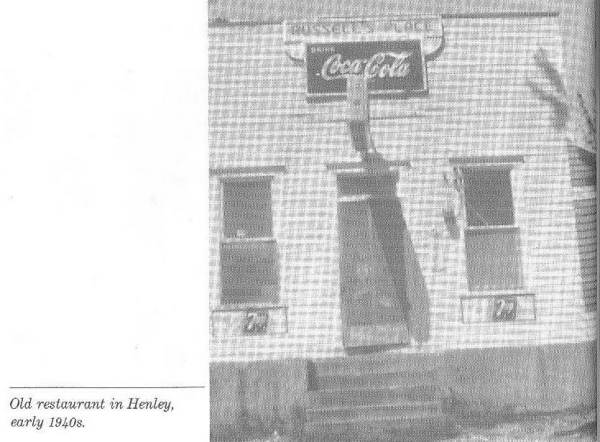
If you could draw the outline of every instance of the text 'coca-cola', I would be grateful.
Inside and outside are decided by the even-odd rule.
[[[307,44],[306,51],[307,86],[307,96],[309,100],[316,97],[315,101],[344,99],[346,90],[346,78],[350,75],[365,75],[369,80],[369,90],[371,95],[388,95],[426,92],[426,78],[424,62],[422,58],[421,45],[419,40],[406,40],[404,41],[374,41],[321,43]]]

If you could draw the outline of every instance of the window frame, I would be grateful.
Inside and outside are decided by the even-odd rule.
[[[461,190],[464,219],[464,228],[465,266],[468,290],[471,293],[475,294],[484,293],[488,294],[493,292],[498,294],[513,293],[517,294],[526,291],[525,285],[522,256],[523,252],[521,241],[520,228],[518,224],[517,209],[514,198],[513,175],[513,171],[518,163],[514,162],[492,162],[488,159],[484,162],[475,162],[461,163],[456,165],[461,174],[462,186]],[[514,288],[482,287],[476,287],[472,288],[469,283],[469,272],[467,240],[467,236],[472,233],[487,232],[512,232],[516,235],[518,266],[517,270],[518,278]],[[466,185],[464,176],[473,170],[508,171],[509,185],[510,186],[512,207],[513,224],[482,225],[468,225],[468,209],[467,204]]]
[[[256,174],[240,174],[220,176],[220,205],[219,212],[220,230],[219,234],[220,238],[219,243],[219,279],[220,283],[219,298],[219,307],[231,310],[245,310],[249,308],[273,308],[281,306],[280,301],[281,282],[280,271],[280,265],[276,238],[274,233],[273,198],[273,183],[275,176],[269,173],[267,174],[258,173]],[[237,244],[241,245],[245,244],[268,243],[271,242],[275,243],[275,251],[276,257],[275,262],[277,277],[277,292],[275,301],[253,302],[224,302],[223,289],[223,265],[221,260],[223,245],[230,244]],[[269,187],[271,235],[259,237],[228,237],[225,233],[225,186],[229,184],[244,183],[249,182],[267,182]]]

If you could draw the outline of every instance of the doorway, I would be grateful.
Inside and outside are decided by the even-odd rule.
[[[344,347],[349,348],[373,348],[401,345],[409,343],[407,288],[404,243],[406,229],[399,199],[396,195],[397,176],[392,172],[373,174],[351,174],[338,176],[338,219],[340,262],[340,290]]]

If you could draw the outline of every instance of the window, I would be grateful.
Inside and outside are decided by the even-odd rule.
[[[223,181],[223,234],[220,258],[221,266],[222,304],[247,304],[274,303],[278,301],[279,283],[277,251],[277,245],[272,233],[271,188],[271,176],[245,179],[230,179]]]
[[[520,256],[519,230],[515,223],[510,174],[512,170],[508,167],[467,167],[462,169],[467,223],[465,230],[465,238],[468,284],[470,290],[515,289],[522,287],[522,280]]]

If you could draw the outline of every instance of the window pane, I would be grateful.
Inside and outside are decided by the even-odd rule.
[[[513,289],[520,288],[522,284],[521,277],[519,230],[515,228],[504,230],[469,230],[465,231],[466,252],[467,260],[468,282],[469,290],[504,289]]]
[[[239,238],[250,237],[272,237],[272,229],[271,200],[270,180],[257,181],[235,182],[224,183],[224,208],[223,212],[224,220],[224,233],[227,238],[235,237]]]
[[[514,222],[512,196],[510,176],[510,169],[495,170],[493,169],[484,168],[475,170],[467,169],[463,171],[465,190],[465,198],[467,213],[468,226],[503,225],[512,225]]]
[[[221,266],[222,304],[237,303],[250,303],[277,302],[278,298],[279,280],[277,262],[277,245],[275,241],[261,242],[221,243]]]

